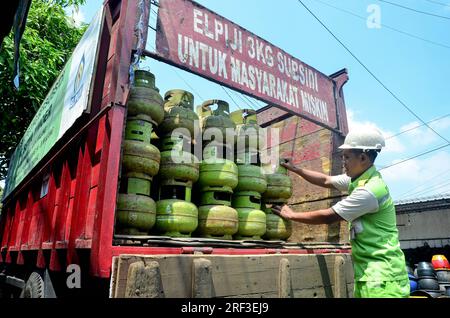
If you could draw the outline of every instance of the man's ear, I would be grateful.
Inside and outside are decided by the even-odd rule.
[[[363,162],[367,160],[369,160],[369,159],[366,153],[364,153],[364,152],[360,154],[361,161]]]

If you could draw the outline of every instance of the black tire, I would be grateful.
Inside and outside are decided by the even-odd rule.
[[[20,295],[20,298],[44,298],[44,281],[41,275],[37,272],[32,272],[27,281]]]

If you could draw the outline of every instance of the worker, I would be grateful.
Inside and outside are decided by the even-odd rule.
[[[285,219],[308,224],[329,224],[344,220],[350,223],[350,239],[354,272],[354,298],[409,297],[410,288],[404,255],[399,244],[395,207],[387,186],[374,166],[374,162],[378,154],[385,145],[385,141],[381,133],[377,129],[365,128],[367,129],[350,131],[346,137],[343,145],[338,148],[342,150],[344,168],[346,174],[335,176],[329,176],[322,173],[304,169],[295,166],[290,159],[284,159],[281,165],[302,177],[309,182],[316,185],[348,192],[348,196],[328,209],[305,212],[294,212],[288,205],[272,207],[273,212]]]

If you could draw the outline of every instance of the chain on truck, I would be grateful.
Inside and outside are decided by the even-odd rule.
[[[327,76],[245,29],[190,0],[108,0],[99,10],[60,76],[69,79],[53,87],[18,146],[9,166],[0,222],[0,284],[3,297],[61,297],[78,295],[97,297],[350,297],[353,281],[347,228],[343,225],[318,227],[315,231],[303,225],[293,225],[271,213],[271,206],[290,202],[302,207],[329,204],[338,197],[336,193],[309,188],[299,180],[290,178],[278,162],[278,158],[289,157],[328,172],[340,172],[341,162],[335,151],[348,130],[342,86],[348,81],[346,69]],[[216,99],[202,101],[195,107],[192,92],[176,89],[160,94],[154,73],[137,68],[143,56],[177,67],[264,102],[269,105],[258,110],[247,109],[230,112],[228,102]],[[156,46],[153,51],[146,50],[150,10],[157,11]],[[53,120],[39,121],[43,114]],[[56,133],[45,134],[50,129]]]

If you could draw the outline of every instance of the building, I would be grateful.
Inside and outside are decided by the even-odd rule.
[[[443,254],[450,259],[450,194],[444,195],[414,199],[396,202],[397,222],[401,247],[404,252],[407,259],[412,265],[420,261],[431,261],[432,256],[436,254]]]

